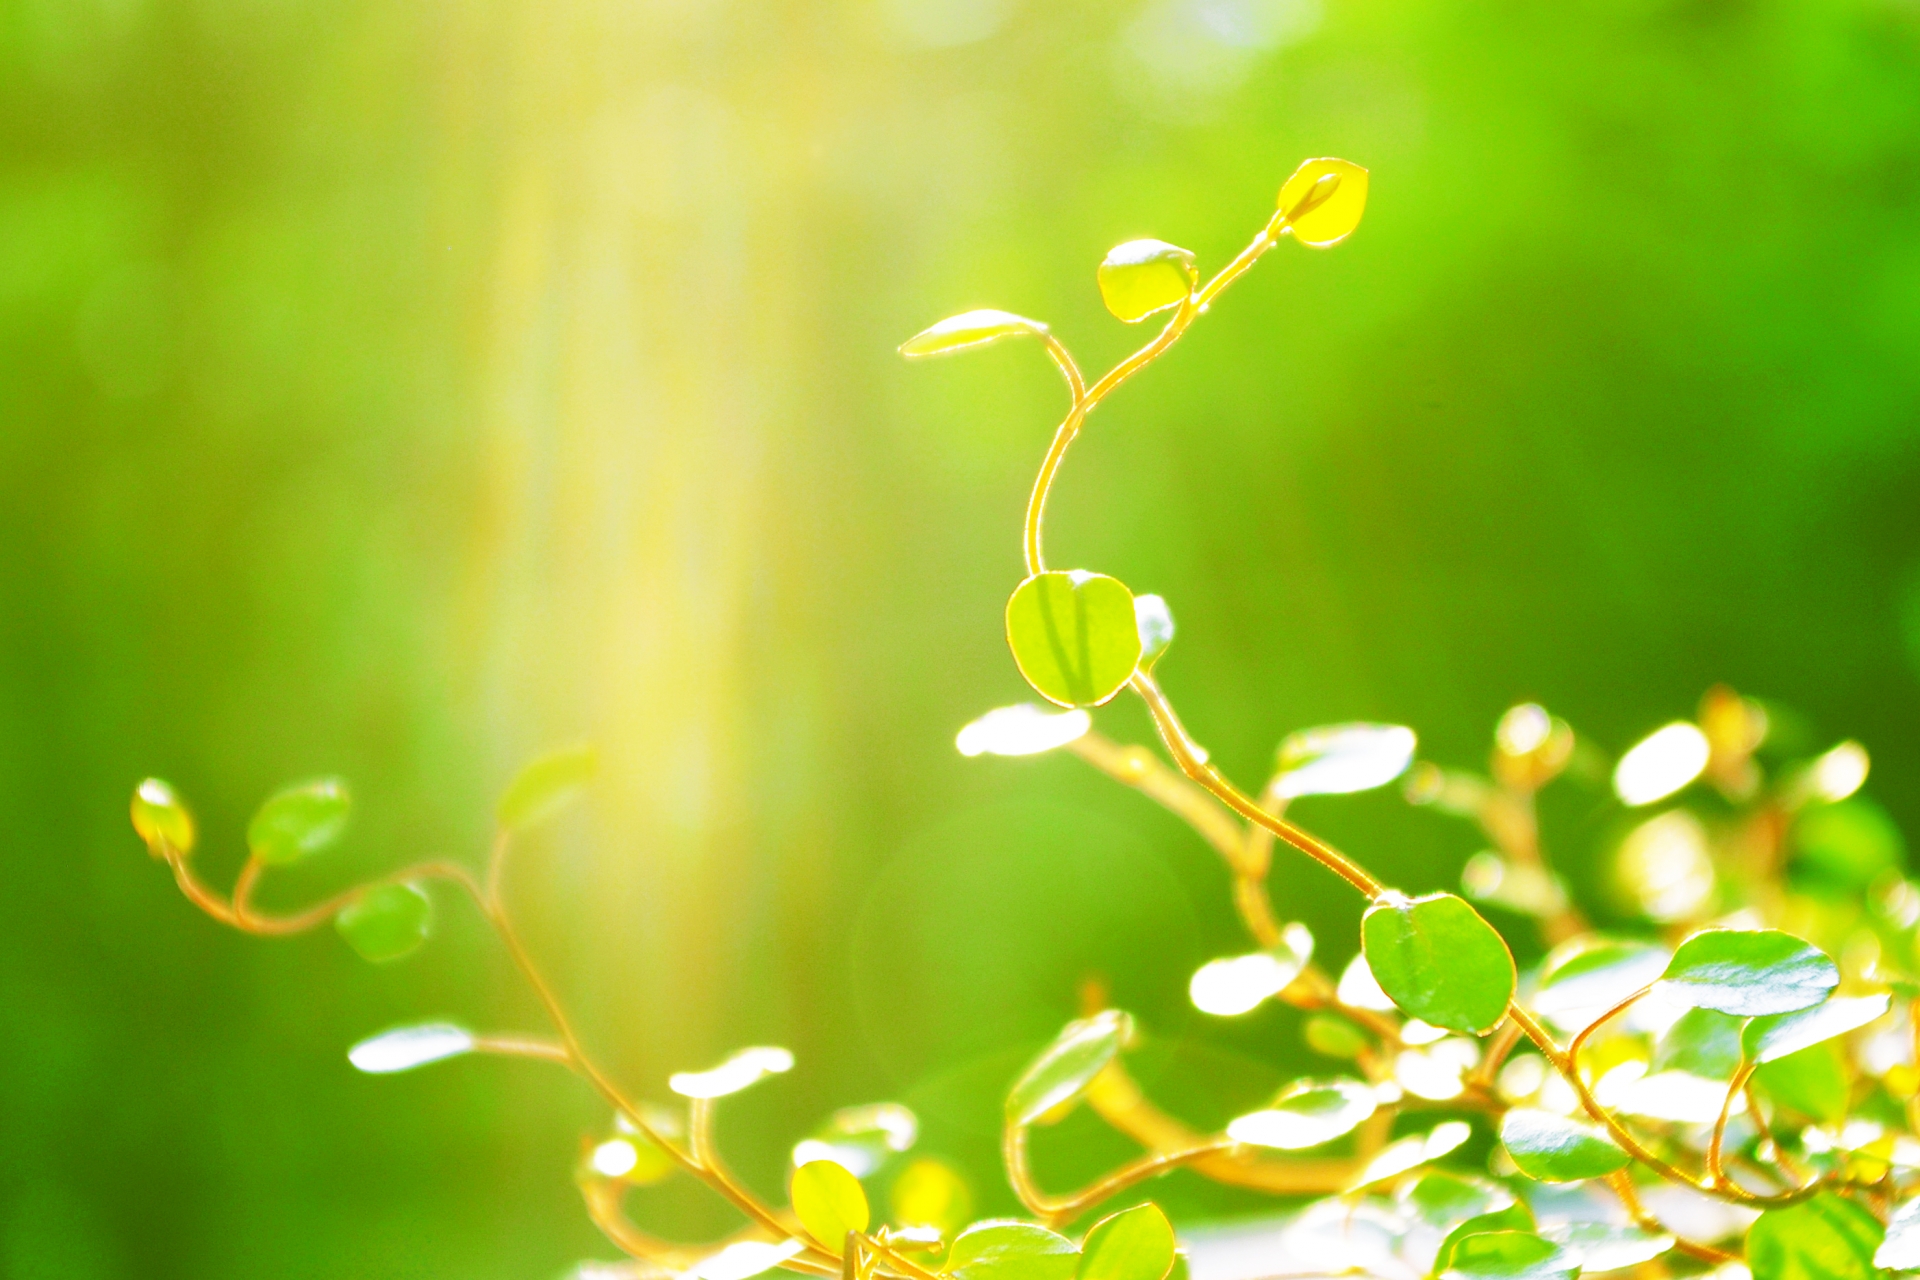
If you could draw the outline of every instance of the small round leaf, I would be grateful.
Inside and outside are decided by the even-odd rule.
[[[370,962],[383,963],[403,958],[419,948],[427,939],[431,922],[431,902],[419,888],[410,883],[377,885],[341,909],[335,916],[335,928],[355,951]]]
[[[1110,576],[1082,571],[1048,571],[1027,578],[1010,598],[1006,612],[1007,637],[1017,663],[1029,683],[1051,702],[1070,707],[1097,705],[1108,700],[1127,683],[1138,663],[1142,649],[1131,594],[1123,584]]]
[[[901,355],[916,358],[946,354],[986,344],[1011,336],[1046,334],[1048,330],[1046,324],[1000,310],[983,309],[965,312],[946,318],[911,338],[899,348]]]
[[[1362,944],[1367,963],[1380,987],[1401,1010],[1436,1026],[1475,1035],[1484,1034],[1500,1022],[1513,995],[1517,975],[1511,955],[1501,936],[1462,899],[1443,892],[1412,899],[1388,890],[1375,899],[1362,920]]]
[[[583,744],[564,748],[543,755],[524,766],[502,795],[497,808],[497,820],[503,830],[516,831],[532,826],[577,798],[597,770],[597,753],[592,746]]]
[[[1022,1221],[991,1220],[971,1225],[954,1240],[944,1270],[959,1280],[1073,1280],[1079,1253],[1071,1241],[1043,1227]]]
[[[1165,1280],[1175,1261],[1176,1243],[1174,1229],[1164,1213],[1153,1203],[1145,1203],[1101,1219],[1088,1231],[1083,1242],[1077,1280]]]
[[[1352,1080],[1299,1080],[1282,1091],[1269,1108],[1236,1118],[1226,1128],[1227,1135],[1237,1141],[1286,1150],[1298,1150],[1320,1145],[1349,1133],[1374,1114],[1378,1102],[1373,1088]]]
[[[1163,597],[1156,594],[1135,596],[1134,604],[1137,629],[1141,644],[1139,664],[1142,669],[1149,669],[1171,644],[1175,636],[1175,623],[1169,607]]]
[[[1745,1255],[1754,1280],[1873,1280],[1876,1274],[1874,1256],[1883,1241],[1883,1227],[1868,1210],[1829,1191],[1795,1205],[1765,1210],[1748,1231]]]
[[[1283,213],[1299,208],[1312,194],[1314,202],[1290,219],[1290,231],[1301,244],[1317,248],[1331,247],[1355,231],[1363,215],[1367,198],[1369,177],[1367,170],[1346,160],[1322,158],[1304,161],[1281,187],[1277,203]],[[1320,188],[1319,184],[1330,177],[1333,181],[1331,188]]]
[[[1514,1108],[1502,1120],[1500,1136],[1516,1166],[1528,1176],[1542,1182],[1572,1182],[1605,1176],[1629,1165],[1631,1157],[1598,1128],[1552,1112],[1528,1108]]]
[[[1708,1008],[1742,1018],[1794,1012],[1821,1003],[1838,983],[1838,970],[1828,955],[1798,937],[1776,930],[1711,929],[1694,934],[1681,942],[1658,985],[1664,995],[1690,1007]]]
[[[1345,1059],[1357,1058],[1372,1044],[1365,1033],[1344,1017],[1328,1014],[1314,1014],[1307,1019],[1303,1028],[1304,1037],[1309,1047],[1323,1056]]]
[[[1011,1089],[1007,1101],[1008,1123],[1016,1125],[1029,1125],[1056,1108],[1080,1095],[1112,1060],[1132,1035],[1132,1021],[1126,1013],[1109,1009],[1069,1024],[1027,1069]]]
[[[1573,1280],[1580,1272],[1579,1261],[1567,1250],[1531,1232],[1504,1230],[1465,1236],[1454,1243],[1449,1268],[1441,1273],[1443,1280]]]
[[[248,825],[247,839],[250,850],[261,862],[271,865],[284,865],[298,861],[330,845],[347,825],[351,800],[346,784],[337,778],[324,778],[285,789],[266,800]]]
[[[1158,240],[1144,239],[1123,243],[1109,252],[1097,271],[1100,295],[1111,313],[1126,323],[1136,323],[1157,312],[1176,306],[1190,295],[1195,279],[1194,256],[1192,252]]]
[[[1380,787],[1402,775],[1411,763],[1418,743],[1414,730],[1403,726],[1365,723],[1346,723],[1309,728],[1289,735],[1279,746],[1275,763],[1276,792],[1291,799],[1307,795],[1346,794]]]
[[[859,1180],[843,1166],[831,1160],[814,1160],[794,1170],[790,1185],[791,1206],[802,1225],[815,1241],[836,1253],[841,1250],[848,1232],[865,1232],[870,1222],[869,1203]]]
[[[972,1195],[964,1178],[946,1163],[932,1157],[921,1157],[908,1164],[895,1179],[889,1191],[889,1208],[893,1221],[905,1227],[933,1227],[947,1238],[971,1217]]]
[[[955,737],[956,749],[964,756],[972,757],[987,754],[1003,756],[1021,756],[1041,753],[1074,742],[1091,729],[1092,720],[1085,710],[1057,711],[1031,702],[993,709],[963,727]]]
[[[195,845],[196,831],[191,814],[169,784],[157,778],[147,778],[137,785],[131,804],[131,820],[136,831],[156,858],[162,856],[168,848],[182,855],[190,853]]]

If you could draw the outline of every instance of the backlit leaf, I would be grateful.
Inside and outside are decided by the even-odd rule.
[[[1508,1230],[1466,1236],[1455,1243],[1448,1268],[1441,1273],[1443,1280],[1573,1280],[1581,1271],[1578,1262],[1566,1249],[1533,1233]]]
[[[330,845],[345,827],[350,812],[350,796],[345,782],[337,778],[324,778],[285,789],[267,800],[251,820],[246,837],[252,854],[268,865],[283,865],[298,861]]]
[[[500,798],[497,808],[497,819],[501,828],[510,831],[523,830],[541,821],[577,798],[597,771],[597,753],[592,746],[583,744],[560,749],[541,756],[523,767]]]
[[[1655,1072],[1678,1070],[1707,1080],[1728,1081],[1739,1067],[1743,1055],[1742,1042],[1743,1020],[1711,1009],[1694,1008],[1688,1010],[1663,1033],[1656,1045],[1650,1068]]]
[[[1291,984],[1311,959],[1314,943],[1311,932],[1297,921],[1286,926],[1279,941],[1271,950],[1211,961],[1196,971],[1189,983],[1189,995],[1196,1009],[1217,1016],[1236,1016],[1250,1011]]]
[[[1706,768],[1712,748],[1704,732],[1690,722],[1674,722],[1656,731],[1628,750],[1617,763],[1613,777],[1615,793],[1624,804],[1636,807],[1653,803],[1677,792],[1693,782]]]
[[[1466,1142],[1473,1131],[1465,1121],[1449,1120],[1439,1124],[1426,1134],[1417,1134],[1395,1141],[1375,1155],[1349,1185],[1348,1190],[1355,1191],[1398,1176],[1425,1163],[1442,1158]]]
[[[790,1202],[795,1214],[809,1235],[835,1253],[841,1252],[848,1231],[865,1232],[869,1224],[870,1212],[865,1192],[858,1179],[843,1166],[831,1160],[814,1160],[794,1170],[790,1183]]]
[[[669,1089],[682,1096],[697,1099],[718,1098],[740,1092],[772,1074],[784,1073],[792,1068],[794,1060],[790,1051],[779,1047],[751,1047],[739,1051],[717,1067],[703,1072],[676,1073],[669,1078]]]
[[[1078,1280],[1165,1280],[1176,1259],[1176,1237],[1170,1221],[1155,1204],[1145,1203],[1109,1216],[1096,1223],[1085,1235],[1078,1267]]]
[[[959,1280],[1073,1280],[1078,1262],[1078,1252],[1071,1241],[1037,1224],[1007,1220],[991,1220],[971,1225],[954,1240],[944,1269]]]
[[[1064,1103],[1079,1096],[1133,1035],[1131,1018],[1122,1011],[1108,1009],[1069,1024],[1014,1083],[1007,1100],[1008,1123],[1027,1126]]]
[[[1807,886],[1857,892],[1888,871],[1898,869],[1905,862],[1905,843],[1899,828],[1885,810],[1867,799],[1851,799],[1840,803],[1811,805],[1801,813],[1792,830],[1793,870],[1796,881]]]
[[[1175,623],[1169,607],[1163,597],[1156,594],[1147,594],[1134,597],[1136,625],[1141,644],[1139,664],[1142,669],[1149,669],[1171,644],[1175,636]]]
[[[1512,956],[1502,938],[1471,906],[1455,895],[1439,893],[1412,900],[1390,889],[1377,897],[1362,918],[1362,947],[1374,979],[1401,1010],[1433,1025],[1471,1034],[1485,1034],[1501,1021],[1514,991],[1516,976]]]
[[[1058,711],[1029,702],[993,710],[964,726],[956,737],[955,744],[960,754],[971,757],[981,755],[1020,756],[1040,753],[1076,741],[1091,728],[1091,716],[1084,710]]]
[[[683,1274],[685,1280],[747,1280],[770,1270],[803,1251],[804,1243],[796,1238],[776,1243],[753,1241],[737,1241],[704,1258]]]
[[[1540,980],[1530,1003],[1535,1011],[1567,1027],[1579,1029],[1632,993],[1660,978],[1671,956],[1664,949],[1635,941],[1617,941],[1588,937],[1554,950],[1542,965]]]
[[[1320,158],[1304,161],[1280,188],[1277,206],[1283,213],[1300,207],[1311,194],[1317,196],[1312,206],[1297,214],[1291,219],[1291,232],[1299,242],[1310,247],[1325,248],[1338,243],[1352,233],[1362,218],[1367,200],[1369,175],[1366,169],[1341,159]],[[1322,180],[1331,177],[1337,181],[1330,189],[1318,187]]]
[[[1681,943],[1657,986],[1665,996],[1680,1003],[1744,1017],[1794,1012],[1820,1003],[1837,984],[1839,973],[1830,957],[1804,940],[1777,930],[1712,929],[1693,934]]]
[[[935,1158],[921,1157],[908,1164],[894,1180],[889,1193],[889,1207],[892,1220],[905,1227],[933,1227],[946,1239],[972,1216],[972,1196],[966,1182],[952,1167]]]
[[[1855,1030],[1883,1016],[1890,1006],[1890,995],[1882,994],[1862,997],[1832,997],[1820,1004],[1796,1012],[1752,1019],[1742,1034],[1742,1042],[1747,1059],[1759,1063],[1772,1062],[1811,1046]]]
[[[1194,284],[1194,255],[1189,251],[1159,240],[1145,239],[1126,242],[1110,250],[1097,271],[1099,288],[1107,310],[1123,321],[1134,324],[1157,312],[1176,306],[1188,297]]]
[[[1378,1103],[1373,1089],[1357,1080],[1299,1080],[1284,1089],[1268,1108],[1238,1117],[1227,1126],[1227,1135],[1236,1141],[1294,1151],[1316,1146],[1347,1134],[1375,1113]]]
[[[841,1165],[856,1177],[865,1178],[877,1171],[893,1155],[910,1149],[918,1136],[918,1119],[911,1110],[896,1103],[884,1103],[841,1109],[811,1135],[794,1146],[791,1162],[797,1167],[816,1160],[830,1160]]]
[[[1523,1203],[1511,1202],[1499,1208],[1474,1215],[1458,1221],[1449,1229],[1436,1251],[1431,1269],[1435,1272],[1443,1272],[1451,1265],[1456,1245],[1467,1236],[1496,1232],[1533,1232],[1535,1225],[1534,1216]]]
[[[1676,1243],[1674,1235],[1651,1232],[1635,1227],[1596,1222],[1577,1222],[1541,1229],[1542,1236],[1562,1246],[1585,1272],[1610,1272],[1630,1268],[1667,1253]]]
[[[137,833],[156,857],[162,856],[167,847],[183,855],[191,852],[195,844],[196,830],[191,814],[169,784],[157,778],[147,778],[137,785],[131,804],[131,820]]]
[[[1108,700],[1125,685],[1137,666],[1142,648],[1130,591],[1114,577],[1085,571],[1048,571],[1027,578],[1010,598],[1006,612],[1007,638],[1021,672],[1035,689],[1051,701],[1067,707],[1097,705]]]
[[[1279,746],[1276,758],[1276,791],[1289,798],[1309,795],[1353,793],[1385,785],[1406,772],[1418,744],[1414,730],[1403,726],[1365,723],[1346,723],[1310,728],[1289,735]]]
[[[1572,1182],[1605,1176],[1627,1166],[1632,1158],[1617,1145],[1601,1129],[1552,1112],[1529,1108],[1516,1108],[1509,1111],[1501,1122],[1500,1138],[1517,1167],[1528,1176],[1542,1182]]]
[[[1874,1255],[1884,1239],[1881,1225],[1868,1210],[1833,1193],[1822,1193],[1800,1203],[1766,1210],[1752,1225],[1746,1238],[1746,1258],[1754,1280],[1873,1280],[1875,1273]]]
[[[1501,1210],[1515,1203],[1515,1198],[1505,1187],[1477,1178],[1434,1170],[1424,1174],[1403,1186],[1397,1196],[1398,1201],[1426,1224],[1444,1230],[1469,1218]]]
[[[1894,1270],[1920,1270],[1920,1196],[1903,1202],[1894,1213],[1887,1227],[1884,1239],[1874,1254],[1873,1261],[1876,1266]]]
[[[946,318],[911,338],[898,349],[903,356],[914,358],[946,354],[990,343],[1006,337],[1044,334],[1049,331],[1043,323],[1000,310],[983,309],[965,312]]]
[[[427,939],[431,922],[431,904],[425,893],[411,883],[377,885],[341,909],[335,916],[335,928],[355,951],[370,962],[383,963],[403,958],[419,948]]]
[[[1839,1124],[1846,1118],[1851,1089],[1846,1066],[1838,1043],[1827,1041],[1760,1065],[1754,1073],[1753,1081],[1758,1088],[1775,1102],[1816,1120],[1829,1124]]]
[[[394,1028],[356,1044],[348,1052],[349,1062],[359,1071],[374,1074],[401,1072],[470,1052],[476,1047],[476,1040],[471,1032],[455,1024],[436,1022]]]

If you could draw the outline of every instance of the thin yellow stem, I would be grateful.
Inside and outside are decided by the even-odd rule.
[[[1735,1098],[1740,1096],[1757,1065],[1743,1062],[1730,1082],[1712,1132],[1706,1157],[1706,1180],[1716,1186],[1729,1185],[1731,1181],[1725,1174],[1722,1156],[1725,1135]]]

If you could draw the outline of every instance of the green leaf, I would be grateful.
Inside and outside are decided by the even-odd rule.
[[[889,1209],[893,1221],[907,1227],[933,1227],[946,1239],[971,1217],[972,1197],[965,1179],[947,1164],[935,1158],[921,1157],[908,1164],[893,1181],[889,1193]]]
[[[1820,1004],[1796,1012],[1752,1019],[1742,1034],[1742,1043],[1747,1060],[1763,1064],[1780,1059],[1806,1048],[1851,1032],[1884,1016],[1890,1005],[1890,995],[1882,994],[1862,997],[1832,997]]]
[[[1290,734],[1278,747],[1275,768],[1276,791],[1286,797],[1352,793],[1382,786],[1400,776],[1411,764],[1418,742],[1413,730],[1403,726],[1367,723],[1345,723],[1311,728]]]
[[[1356,1058],[1372,1044],[1365,1032],[1343,1017],[1330,1014],[1314,1014],[1306,1020],[1303,1030],[1306,1042],[1314,1051],[1328,1057],[1347,1059]]]
[[[285,789],[268,799],[254,815],[246,834],[252,854],[267,865],[284,865],[298,861],[330,845],[346,826],[350,808],[350,796],[345,782],[337,778],[323,778]]]
[[[1838,1043],[1826,1041],[1759,1066],[1753,1077],[1754,1083],[1777,1103],[1821,1122],[1838,1124],[1846,1119],[1851,1090],[1847,1070]]]
[[[1145,1203],[1101,1219],[1088,1231],[1084,1239],[1078,1269],[1078,1280],[1165,1280],[1176,1259],[1175,1232],[1165,1214],[1153,1203]]]
[[[946,318],[911,338],[900,346],[899,351],[904,357],[917,358],[947,354],[993,342],[1011,336],[1047,334],[1049,328],[1043,323],[1000,310],[983,309],[965,312]]]
[[[1505,1187],[1480,1179],[1442,1171],[1430,1171],[1403,1186],[1396,1198],[1426,1225],[1445,1230],[1469,1218],[1501,1210],[1516,1203],[1514,1196]]]
[[[1142,650],[1131,592],[1111,576],[1082,571],[1048,571],[1027,578],[1010,598],[1005,615],[1008,641],[1022,674],[1039,693],[1058,705],[1073,707],[1103,704],[1127,683],[1137,665]]]
[[[1838,970],[1828,955],[1798,937],[1776,930],[1711,929],[1693,934],[1680,944],[1658,985],[1663,994],[1679,1003],[1743,1017],[1790,1013],[1820,1003],[1838,983]]]
[[[1842,891],[1861,891],[1886,871],[1899,869],[1905,862],[1905,843],[1899,828],[1883,808],[1869,800],[1858,798],[1835,803],[1811,805],[1801,813],[1792,830],[1793,868],[1796,879]]]
[[[1008,1123],[1027,1126],[1081,1094],[1133,1036],[1132,1019],[1123,1012],[1110,1009],[1068,1024],[1054,1041],[1032,1062],[1010,1091],[1007,1101]]]
[[[477,1042],[473,1034],[465,1028],[447,1022],[435,1022],[394,1028],[355,1044],[348,1052],[349,1062],[358,1070],[372,1074],[384,1074],[404,1071],[471,1052],[475,1049]]]
[[[1530,1232],[1507,1230],[1466,1236],[1455,1243],[1448,1269],[1441,1273],[1444,1280],[1572,1280],[1580,1273],[1579,1263],[1566,1249]]]
[[[596,750],[590,745],[582,744],[559,749],[541,756],[524,766],[500,798],[497,808],[497,820],[502,830],[519,831],[534,825],[576,799],[595,774],[598,763]]]
[[[1550,954],[1542,966],[1540,979],[1530,1003],[1535,1012],[1558,1021],[1569,1017],[1581,1025],[1659,977],[1671,957],[1664,949],[1636,941],[1618,941],[1590,936],[1572,941]]]
[[[1563,1223],[1540,1231],[1544,1237],[1560,1245],[1588,1272],[1609,1272],[1626,1269],[1660,1256],[1671,1250],[1676,1242],[1672,1235],[1649,1232],[1642,1229],[1596,1222]]]
[[[848,1232],[864,1232],[870,1223],[870,1210],[866,1195],[858,1179],[842,1165],[830,1160],[814,1160],[794,1170],[790,1183],[790,1203],[802,1226],[814,1240],[837,1254],[842,1250]]]
[[[1007,1220],[991,1220],[971,1225],[954,1240],[944,1271],[962,1280],[1070,1280],[1075,1274],[1079,1254],[1071,1241],[1037,1224]]]
[[[716,1067],[706,1071],[676,1073],[669,1077],[669,1088],[680,1096],[696,1099],[712,1099],[731,1095],[750,1087],[770,1075],[784,1073],[792,1068],[794,1059],[789,1049],[772,1046],[756,1046],[740,1050]]]
[[[1347,1134],[1375,1113],[1378,1104],[1373,1088],[1353,1079],[1299,1080],[1283,1089],[1269,1108],[1241,1116],[1227,1125],[1226,1134],[1235,1141],[1294,1151],[1316,1146]]]
[[[1748,1231],[1745,1255],[1754,1280],[1875,1280],[1874,1255],[1883,1238],[1883,1229],[1873,1215],[1855,1203],[1828,1192],[1798,1204],[1765,1210]]]
[[[918,1137],[918,1119],[910,1109],[892,1102],[841,1109],[792,1150],[792,1163],[797,1167],[816,1160],[831,1160],[861,1179],[878,1171],[893,1155],[910,1149]]]
[[[1165,599],[1157,594],[1137,595],[1134,600],[1136,627],[1141,642],[1140,668],[1148,670],[1171,644],[1175,636],[1175,623]]]
[[[432,913],[431,904],[425,893],[411,883],[378,884],[341,909],[335,916],[335,928],[355,951],[370,962],[383,963],[403,958],[419,948],[428,938]]]
[[[1431,1270],[1436,1273],[1444,1271],[1451,1265],[1456,1245],[1465,1237],[1492,1232],[1532,1232],[1536,1226],[1533,1215],[1524,1204],[1513,1202],[1501,1208],[1473,1215],[1454,1224],[1444,1238],[1435,1254]]]
[[[147,778],[137,785],[131,804],[131,820],[136,831],[155,857],[163,856],[167,847],[183,855],[192,852],[196,836],[195,826],[190,813],[169,784],[157,778]]]
[[[1188,297],[1196,280],[1193,253],[1159,240],[1143,239],[1124,243],[1110,250],[1096,272],[1101,295],[1109,311],[1124,322],[1136,323],[1157,312],[1176,306]]]
[[[1321,158],[1304,161],[1281,187],[1276,205],[1283,213],[1298,208],[1311,195],[1315,199],[1312,207],[1293,216],[1289,230],[1300,243],[1321,249],[1339,243],[1356,229],[1365,210],[1369,175],[1367,170],[1342,159]],[[1331,176],[1335,183],[1325,188],[1319,184]]]
[[[1500,1137],[1516,1166],[1528,1176],[1542,1182],[1571,1182],[1606,1176],[1627,1166],[1632,1159],[1599,1128],[1551,1112],[1529,1108],[1514,1108],[1502,1119]]]
[[[1501,1021],[1514,991],[1516,976],[1512,956],[1500,935],[1463,900],[1453,894],[1437,893],[1413,900],[1389,889],[1376,898],[1365,914],[1361,925],[1363,952],[1376,981],[1400,1009],[1433,1025],[1474,1035],[1485,1034]]]
[[[1439,1159],[1461,1146],[1472,1134],[1471,1126],[1464,1121],[1448,1120],[1440,1123],[1427,1133],[1413,1135],[1396,1141],[1380,1151],[1363,1169],[1348,1186],[1348,1191],[1356,1191],[1398,1176],[1424,1163]]]
[[[1710,1009],[1694,1008],[1688,1010],[1663,1033],[1656,1046],[1651,1066],[1652,1071],[1678,1070],[1709,1080],[1730,1080],[1742,1061],[1741,1036],[1745,1021]]]
[[[1920,1270],[1920,1196],[1903,1202],[1894,1213],[1886,1229],[1884,1240],[1874,1254],[1873,1261],[1876,1266],[1893,1270]]]

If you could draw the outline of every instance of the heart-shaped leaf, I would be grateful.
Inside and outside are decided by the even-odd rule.
[[[501,828],[514,832],[532,826],[560,809],[578,797],[597,770],[597,754],[593,746],[582,744],[556,750],[533,760],[522,769],[502,795],[497,808],[497,819]]]
[[[1890,995],[1882,994],[1862,997],[1832,997],[1820,1004],[1792,1013],[1753,1018],[1742,1034],[1742,1044],[1747,1060],[1758,1063],[1768,1063],[1865,1026],[1883,1016],[1890,1006]]]
[[[839,1163],[822,1159],[806,1163],[795,1170],[790,1181],[790,1203],[803,1228],[814,1240],[837,1254],[842,1250],[848,1232],[865,1232],[870,1222],[869,1203],[859,1180]]]
[[[1170,1221],[1155,1204],[1145,1203],[1101,1219],[1085,1234],[1076,1280],[1165,1280],[1175,1261],[1176,1237]]]
[[[1100,293],[1109,311],[1124,322],[1136,323],[1157,312],[1176,306],[1188,297],[1196,280],[1193,252],[1158,240],[1142,239],[1124,243],[1110,250],[1097,271]]]
[[[1631,1157],[1598,1128],[1552,1112],[1529,1108],[1514,1108],[1502,1120],[1500,1137],[1516,1166],[1528,1176],[1542,1182],[1572,1182],[1605,1176],[1629,1165]]]
[[[1001,310],[981,309],[962,313],[946,318],[911,338],[900,346],[900,353],[909,359],[946,354],[990,343],[1006,337],[1045,334],[1049,330],[1045,324]]]
[[[298,861],[332,844],[345,827],[350,811],[350,796],[345,782],[337,778],[324,778],[285,789],[266,800],[250,822],[247,835],[249,849],[262,863],[281,866]]]
[[[1123,1011],[1108,1009],[1068,1024],[1013,1085],[1007,1100],[1008,1123],[1026,1126],[1081,1094],[1133,1036],[1132,1021]]]
[[[131,804],[131,816],[133,827],[155,857],[163,856],[167,847],[182,855],[192,852],[196,836],[195,826],[190,813],[169,784],[157,778],[147,778],[137,785]]]
[[[1131,678],[1142,652],[1132,595],[1124,585],[1110,576],[1082,571],[1047,571],[1027,578],[1013,594],[1006,609],[1007,637],[1017,663],[1028,682],[1049,701],[1069,707],[1098,705],[1113,697]]]
[[[1284,213],[1294,211],[1289,228],[1300,244],[1323,249],[1338,243],[1356,230],[1366,207],[1369,177],[1367,169],[1335,157],[1305,160],[1281,187],[1276,205]],[[1331,178],[1330,186],[1320,185]]]
[[[1288,1150],[1297,1150],[1317,1146],[1347,1134],[1373,1115],[1378,1106],[1374,1089],[1357,1080],[1300,1080],[1284,1089],[1268,1108],[1236,1118],[1227,1127],[1227,1135],[1236,1141]]]
[[[1442,1274],[1442,1280],[1573,1280],[1580,1272],[1579,1263],[1566,1249],[1531,1232],[1505,1230],[1468,1235],[1454,1243],[1448,1268]]]
[[[1452,894],[1438,893],[1412,900],[1390,889],[1374,900],[1361,921],[1363,953],[1377,983],[1402,1011],[1436,1026],[1476,1035],[1486,1033],[1501,1021],[1514,991],[1516,975],[1511,954],[1500,935],[1463,900]]]
[[[1404,726],[1364,723],[1346,723],[1311,728],[1290,734],[1280,745],[1275,761],[1275,791],[1290,798],[1309,795],[1354,793],[1384,785],[1403,774],[1412,761],[1418,742],[1413,730]]]
[[[376,885],[341,909],[335,916],[335,928],[355,951],[370,962],[383,963],[403,958],[419,948],[427,939],[431,922],[431,902],[419,888],[410,883]]]
[[[1821,1003],[1838,983],[1838,970],[1828,955],[1798,937],[1776,930],[1709,929],[1690,936],[1681,943],[1657,986],[1666,997],[1687,1006],[1712,1009],[1741,1018],[1794,1012]]]
[[[1874,1280],[1875,1255],[1885,1236],[1881,1224],[1867,1209],[1828,1191],[1794,1205],[1765,1210],[1749,1229],[1746,1242],[1746,1258],[1754,1280]]]
[[[971,1225],[954,1240],[944,1270],[959,1280],[1073,1280],[1078,1262],[1078,1252],[1071,1241],[1043,1227],[1022,1221],[991,1220]]]

